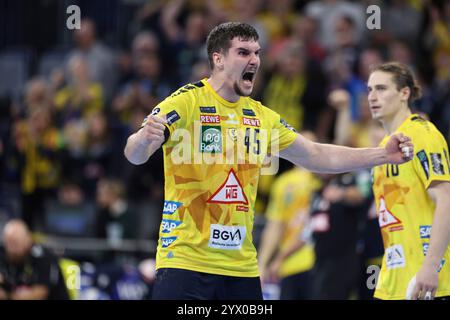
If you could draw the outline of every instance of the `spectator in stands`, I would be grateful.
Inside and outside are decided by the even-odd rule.
[[[133,215],[125,198],[124,186],[120,181],[112,179],[103,179],[99,181],[97,189],[97,215],[96,230],[97,237],[105,238],[112,242],[124,239],[129,239],[136,238],[136,226]]]
[[[335,36],[335,30],[338,20],[344,16],[346,16],[354,21],[355,35],[357,42],[360,42],[365,29],[365,17],[363,5],[356,2],[337,0],[323,0],[317,1],[310,2],[306,5],[305,10],[306,15],[312,17],[319,23],[319,41],[328,51],[336,46],[337,40]]]
[[[175,76],[177,82],[175,86],[179,86],[189,80],[192,65],[204,56],[203,49],[203,45],[207,35],[206,24],[206,19],[204,10],[195,9],[188,12],[184,25],[179,24],[178,20],[186,4],[185,0],[172,1],[165,5],[161,13],[161,23],[162,29],[167,45],[166,53],[170,56],[170,65],[176,64],[173,70],[178,76]]]
[[[50,111],[46,108],[38,108],[29,110],[27,118],[16,122],[14,126],[14,141],[20,167],[22,207],[22,217],[28,225],[33,231],[42,227],[43,221],[44,208],[46,200],[54,196],[54,192],[60,181],[60,163],[59,159],[63,145],[62,136],[57,128],[53,125]]]
[[[66,286],[59,266],[58,257],[53,254],[48,250],[41,246],[33,243],[30,231],[22,220],[11,220],[4,226],[3,235],[4,248],[0,248],[0,299],[23,300],[68,300],[69,298]]]
[[[102,87],[106,101],[110,98],[115,88],[118,75],[117,74],[115,57],[113,53],[110,49],[99,42],[96,37],[96,27],[94,22],[89,19],[82,19],[80,29],[75,30],[74,37],[76,48],[69,55],[68,66],[70,70],[70,61],[73,56],[81,56],[86,60],[90,79],[94,82],[100,83]]]
[[[94,112],[103,110],[104,104],[104,97],[102,87],[99,83],[92,81],[89,74],[89,66],[86,59],[83,56],[80,55],[76,56],[72,56],[68,63],[69,76],[67,85],[60,90],[56,92],[54,102],[60,126],[64,124],[69,120],[75,118],[87,118]]]
[[[171,87],[168,82],[164,80],[164,74],[159,56],[153,52],[144,52],[141,54],[136,54],[133,58],[134,60],[135,78],[131,80],[122,87],[119,94],[115,99],[113,103],[113,108],[120,121],[125,124],[129,122],[130,119],[137,109],[142,109],[149,113],[153,108],[157,104],[170,93]]]

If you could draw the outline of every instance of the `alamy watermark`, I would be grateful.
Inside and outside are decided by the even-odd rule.
[[[71,15],[66,19],[66,25],[69,30],[72,30],[77,29],[77,30],[81,29],[81,10],[79,6],[75,5],[71,5],[67,7],[66,12],[66,13]]]
[[[367,267],[366,274],[368,274],[369,275],[366,281],[366,285],[369,290],[373,290],[376,288],[379,275],[381,269],[380,268],[378,265],[370,265]]]
[[[370,30],[380,30],[381,28],[381,10],[379,6],[377,5],[369,5],[366,10],[366,14],[367,14],[371,15],[367,18],[366,23],[366,27]]]
[[[272,175],[277,173],[279,165],[279,131],[276,129],[268,130],[260,128],[225,128],[214,126],[208,126],[202,125],[197,121],[194,122],[193,134],[189,130],[181,128],[175,129],[170,136],[170,141],[176,142],[170,150],[170,158],[173,164],[177,165],[184,164],[197,164],[201,165],[224,164],[243,164],[254,165],[261,168],[260,175]]]
[[[65,279],[66,283],[66,287],[70,290],[80,290],[81,284],[81,271],[79,266],[75,265],[72,265],[67,267],[66,272],[66,277]]]

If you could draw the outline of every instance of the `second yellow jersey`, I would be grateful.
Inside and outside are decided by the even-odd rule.
[[[444,138],[433,124],[413,114],[405,120],[396,131],[410,137],[414,145],[415,154],[413,160],[401,165],[384,165],[373,168],[373,188],[379,220],[385,251],[381,270],[379,276],[375,293],[375,297],[381,299],[406,299],[407,286],[412,277],[420,270],[429,245],[435,206],[427,191],[428,188],[433,181],[450,181],[450,167],[448,147]],[[441,263],[441,269],[439,275],[439,285],[436,295],[437,297],[450,295],[450,248],[449,246]],[[379,145],[384,147],[389,138],[387,135]]]
[[[312,173],[304,169],[296,167],[282,174],[275,182],[272,190],[267,212],[267,219],[271,221],[279,221],[286,224],[286,229],[280,244],[280,250],[284,250],[303,232],[309,216],[309,210],[312,194],[320,188],[321,184],[319,179]],[[315,259],[314,250],[311,244],[305,244],[302,248],[285,260],[280,269],[280,276],[284,278],[292,275],[310,270],[313,267]]]
[[[235,103],[228,102],[219,96],[206,80],[184,86],[154,108],[152,114],[166,117],[169,134],[163,146],[165,179],[165,199],[157,253],[156,268],[178,268],[214,274],[245,277],[255,277],[259,275],[255,249],[252,238],[254,207],[259,176],[262,170],[276,169],[276,162],[264,165],[268,154],[274,154],[290,145],[298,135],[292,128],[283,121],[277,113],[265,107],[258,102],[248,97],[242,97]]]

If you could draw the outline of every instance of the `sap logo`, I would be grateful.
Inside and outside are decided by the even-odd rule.
[[[422,244],[423,248],[423,252],[424,256],[426,256],[428,252],[429,247],[429,243],[424,243]]]
[[[210,232],[209,247],[219,249],[232,250],[236,250],[241,249],[244,240],[246,236],[246,228],[242,226],[225,226],[216,224],[212,224],[211,227]]]
[[[173,201],[165,201],[164,203],[163,214],[170,214],[170,215],[174,213],[178,208],[182,206],[182,203]]]
[[[431,234],[431,226],[427,225],[423,226],[420,226],[420,238],[424,239],[425,238],[430,238]]]
[[[161,238],[162,244],[162,248],[165,248],[171,245],[177,238],[177,237],[173,236],[175,237],[163,237]]]
[[[172,230],[173,229],[177,227],[181,224],[181,221],[171,220],[167,219],[163,219],[161,223],[161,232],[164,233],[170,233]]]

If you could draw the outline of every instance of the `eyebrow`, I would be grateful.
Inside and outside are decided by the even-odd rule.
[[[372,87],[377,88],[383,88],[388,86],[385,84],[376,84]],[[370,88],[372,88],[368,83],[367,86],[368,90]]]
[[[253,51],[243,47],[237,47],[239,48],[235,48],[239,51],[241,50],[246,52],[250,52]],[[262,49],[261,48],[257,48],[259,49],[255,50],[255,52],[261,52]]]

